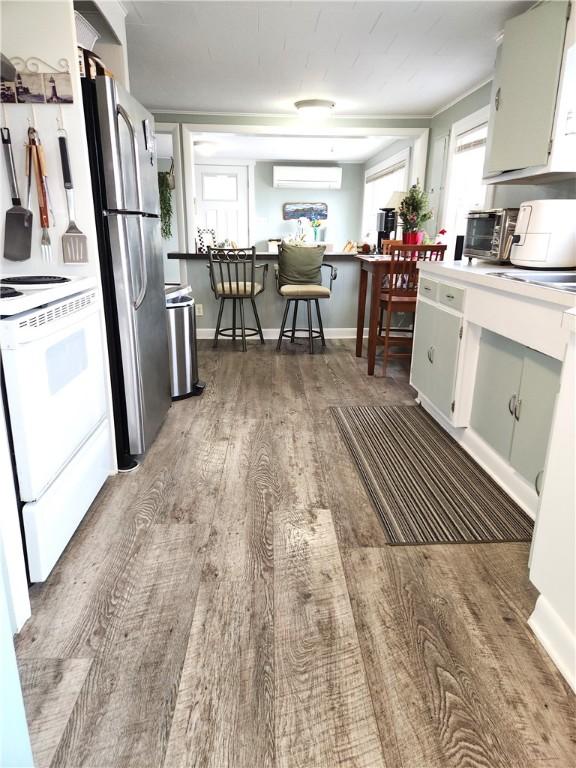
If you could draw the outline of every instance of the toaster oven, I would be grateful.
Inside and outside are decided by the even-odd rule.
[[[499,262],[509,261],[513,235],[518,214],[519,208],[502,208],[482,211],[475,210],[468,213],[466,231],[464,242],[463,256],[469,259],[475,258]]]

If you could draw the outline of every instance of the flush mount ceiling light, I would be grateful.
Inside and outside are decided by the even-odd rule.
[[[218,148],[218,144],[216,142],[205,140],[199,140],[193,142],[193,144],[195,151],[202,155],[207,156],[214,155]]]
[[[295,102],[294,106],[302,116],[311,117],[324,117],[329,115],[336,105],[333,101],[322,99],[304,99]]]

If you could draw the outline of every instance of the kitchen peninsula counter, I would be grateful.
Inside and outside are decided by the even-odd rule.
[[[171,252],[167,254],[167,259],[196,260],[204,260],[208,258],[208,254],[200,252]],[[340,251],[336,252],[324,252],[324,260],[330,262],[331,259],[341,260],[351,258],[357,255],[355,252],[345,252]],[[272,260],[277,261],[278,254],[265,251],[260,252],[256,251],[256,258],[261,261]],[[317,244],[322,246],[322,243]]]

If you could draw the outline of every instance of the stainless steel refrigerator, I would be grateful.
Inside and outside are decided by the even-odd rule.
[[[153,116],[120,85],[107,75],[83,82],[83,91],[104,292],[106,321],[111,370],[118,459],[120,468],[128,469],[135,464],[134,456],[145,453],[154,439],[171,404],[162,252],[160,238],[159,199]]]

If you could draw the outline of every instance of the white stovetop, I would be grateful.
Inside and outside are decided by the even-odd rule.
[[[0,298],[0,317],[11,316],[25,312],[80,292],[94,288],[97,284],[96,278],[90,277],[70,276],[69,282],[56,284],[48,287],[44,286],[33,286],[11,285],[23,295],[13,297]],[[2,275],[2,279],[7,279],[9,275]],[[8,282],[1,285],[10,285]]]
[[[558,305],[567,309],[576,306],[576,294],[546,286],[537,285],[520,281],[506,279],[495,275],[495,273],[510,272],[516,271],[520,274],[527,274],[532,271],[519,268],[511,264],[504,265],[481,262],[474,262],[470,265],[464,261],[453,261],[433,262],[423,261],[418,265],[421,272],[430,273],[435,279],[472,283],[503,292]],[[568,269],[560,271],[573,271]]]

